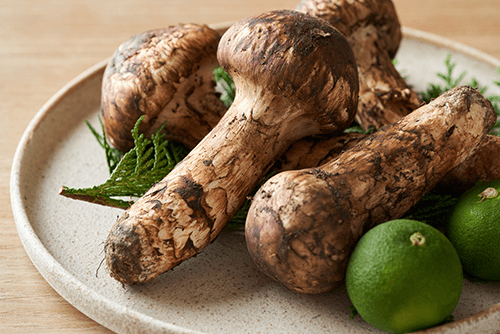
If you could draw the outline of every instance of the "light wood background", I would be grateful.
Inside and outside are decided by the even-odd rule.
[[[16,231],[9,198],[9,174],[16,146],[29,122],[42,105],[65,84],[83,71],[111,55],[119,44],[133,35],[146,30],[181,23],[212,23],[237,20],[269,10],[278,9],[293,9],[298,0],[88,0],[84,1],[68,0],[0,0],[0,230],[0,333],[109,333],[109,331],[82,314],[57,294],[40,275],[24,251]],[[394,0],[402,25],[437,34],[464,43],[500,59],[500,0]]]

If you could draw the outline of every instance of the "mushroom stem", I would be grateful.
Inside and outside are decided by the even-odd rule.
[[[447,193],[457,195],[462,193],[481,181],[485,182],[493,180],[500,179],[500,164],[490,158],[497,155],[500,150],[500,137],[493,135],[486,135],[474,151],[460,164],[448,172],[439,182],[436,186],[436,190],[441,193]],[[278,160],[273,167],[274,171],[279,172],[320,166],[336,158],[343,152],[358,144],[361,141],[365,139],[368,135],[356,133],[347,133],[342,135],[323,138],[324,137],[305,138],[294,143],[290,147]]]

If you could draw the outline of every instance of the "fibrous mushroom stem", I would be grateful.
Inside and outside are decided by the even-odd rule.
[[[485,182],[500,179],[500,160],[491,158],[498,155],[500,151],[500,137],[493,135],[486,135],[476,149],[471,152],[466,160],[448,172],[439,182],[435,188],[437,192],[441,193],[458,195],[469,189],[480,181]],[[277,172],[321,166],[334,159],[343,152],[354,146],[368,136],[367,134],[353,133],[347,133],[342,135],[325,138],[326,137],[317,137],[305,138],[294,143],[278,160],[273,167],[273,171]]]
[[[230,108],[210,133],[160,182],[152,187],[147,193],[128,209],[112,228],[105,247],[107,264],[112,277],[125,284],[147,282],[196,254],[213,241],[280,155],[294,142],[306,136],[341,133],[354,119],[358,97],[358,83],[356,63],[351,48],[343,35],[322,20],[294,11],[283,10],[265,13],[236,23],[221,38],[218,50],[218,60],[227,72],[231,74],[236,86],[236,98]]]

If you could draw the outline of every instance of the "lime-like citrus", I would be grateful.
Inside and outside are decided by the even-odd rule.
[[[464,193],[458,200],[450,216],[450,218],[445,230],[445,233],[454,246],[462,262],[464,270],[471,275],[484,280],[500,280],[500,197],[498,194],[500,191],[500,180],[493,180],[495,181],[483,182],[478,184]]]
[[[416,331],[442,323],[452,313],[459,301],[462,289],[463,277],[461,264],[455,249],[445,235],[431,226],[415,220],[399,219],[381,224],[373,228],[362,237],[356,246],[349,261],[346,274],[346,285],[348,294],[356,310],[365,321],[377,328],[392,333],[403,333]]]

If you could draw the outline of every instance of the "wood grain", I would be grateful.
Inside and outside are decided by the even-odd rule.
[[[38,272],[26,254],[17,234],[10,203],[9,186],[10,170],[16,147],[27,125],[44,103],[66,83],[88,68],[111,55],[118,45],[131,36],[143,31],[179,23],[212,23],[236,20],[268,10],[295,7],[297,1],[287,0],[213,0],[209,2],[202,0],[154,0],[134,1],[130,0],[46,1],[24,0],[18,1],[0,0],[0,111],[2,120],[0,127],[0,228],[0,333],[106,333],[110,332],[78,311],[55,292]],[[500,2],[496,0],[471,1],[467,0],[394,0],[402,25],[437,34],[464,43],[500,59]]]

